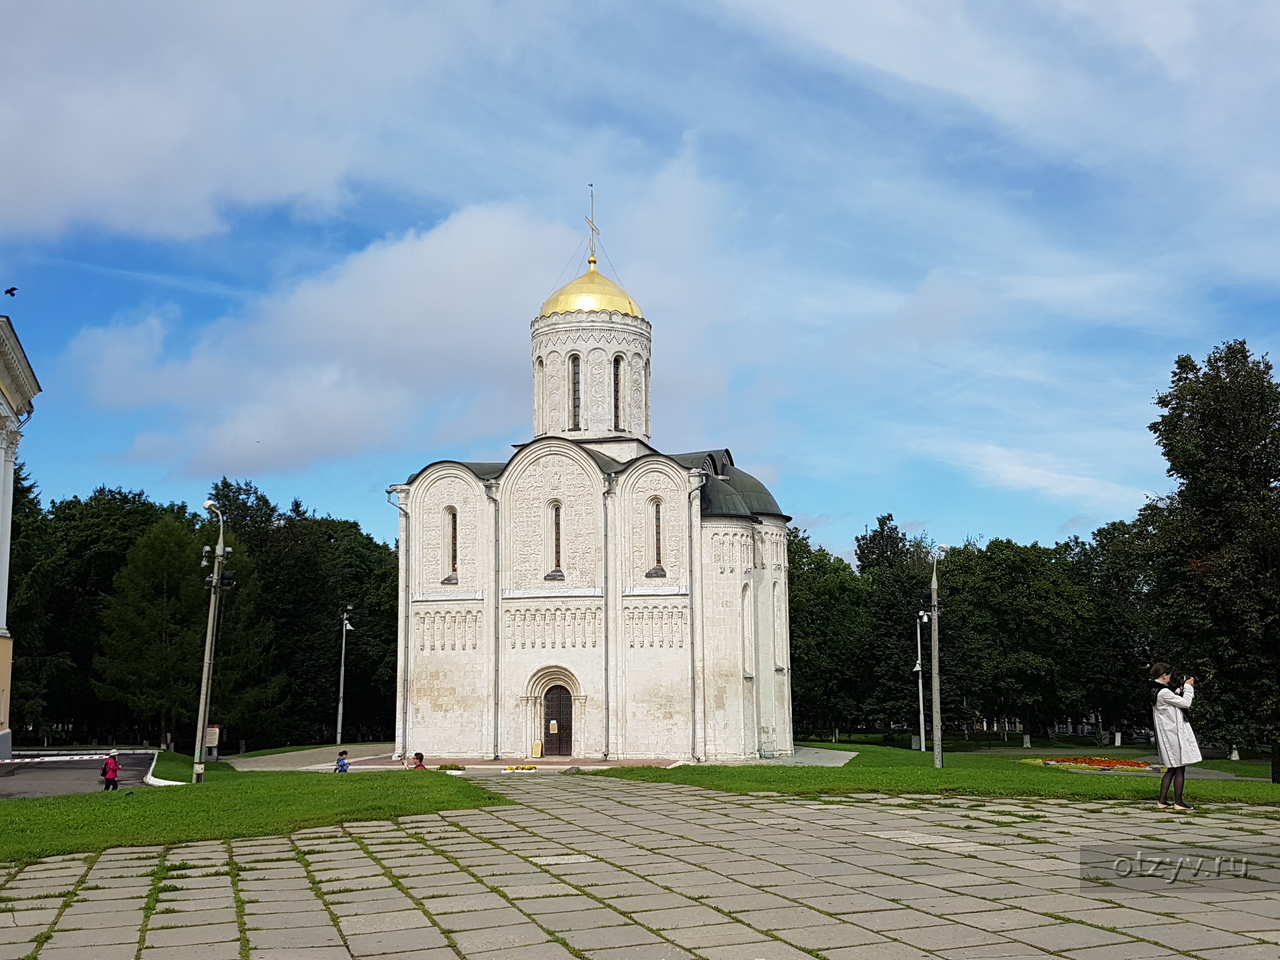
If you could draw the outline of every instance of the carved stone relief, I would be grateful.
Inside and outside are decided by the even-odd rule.
[[[564,432],[566,415],[564,387],[564,358],[559,352],[551,351],[546,355],[545,362],[546,392],[546,403],[544,413],[548,432]]]
[[[623,620],[623,639],[629,648],[679,649],[684,647],[688,633],[688,607],[680,604],[653,604],[625,605]]]
[[[713,533],[711,539],[711,551],[712,565],[722,574],[748,571],[753,567],[755,556],[755,548],[753,542],[753,535],[749,532],[729,532],[727,533]]]
[[[607,427],[610,418],[606,414],[607,378],[606,372],[607,360],[605,352],[599,349],[594,349],[588,354],[588,361],[590,376],[588,391],[589,416],[588,423],[583,426],[598,430]]]
[[[534,355],[534,394],[533,419],[535,436],[544,434],[546,430],[544,415],[545,406],[544,397],[546,389],[545,360],[540,356]]]
[[[629,367],[631,380],[630,387],[630,429],[633,434],[645,435],[646,414],[644,406],[644,376],[643,369],[645,357],[638,353],[633,353]]]
[[[414,593],[439,592],[440,582],[451,571],[445,570],[448,546],[445,513],[446,507],[455,507],[458,515],[458,565],[457,576],[459,588],[474,590],[478,587],[478,539],[480,506],[474,485],[462,478],[449,473],[427,482],[426,488],[412,499],[410,508],[414,515],[414,532],[417,560],[412,580]]]
[[[503,496],[510,546],[512,585],[522,590],[545,585],[545,575],[550,572],[547,539],[552,535],[548,518],[548,505],[553,499],[561,504],[561,568],[568,587],[595,586],[601,549],[598,520],[599,496],[580,462],[562,454],[548,452],[524,469]]]
[[[477,650],[484,635],[482,610],[477,609],[434,609],[417,612],[414,616],[414,632],[419,652],[424,653],[435,652]]]
[[[657,563],[654,499],[662,502],[662,565],[670,582],[682,581],[685,574],[684,557],[686,550],[686,517],[681,489],[669,473],[656,469],[649,469],[634,481],[624,507],[626,512],[625,521],[629,544],[630,582],[644,583],[646,573]]]
[[[596,602],[587,601],[579,604],[567,603],[550,607],[531,604],[505,605],[503,615],[503,638],[509,649],[585,649],[597,647],[603,635],[603,608]]]

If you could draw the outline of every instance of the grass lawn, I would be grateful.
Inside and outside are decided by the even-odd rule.
[[[509,801],[467,780],[433,772],[391,771],[340,775],[300,772],[237,772],[225,763],[207,764],[204,784],[34,798],[0,800],[0,861],[27,861],[60,854],[93,852],[116,846],[150,845],[283,834],[302,828],[501,804]],[[161,753],[154,773],[164,779],[190,781],[192,758],[180,754]]]
[[[1234,761],[1221,759],[1203,761],[1196,766],[1229,773],[1241,777],[1248,777],[1270,779],[1272,774],[1270,760],[1244,760]]]
[[[803,796],[861,793],[956,795],[1000,797],[1052,797],[1081,800],[1102,799],[1153,801],[1158,793],[1158,779],[1114,774],[1075,773],[1021,763],[1028,755],[962,753],[946,756],[944,770],[934,770],[931,753],[857,743],[827,746],[859,754],[843,767],[813,767],[758,765],[732,766],[628,767],[583,774],[643,781],[675,782],[742,793],[768,791]],[[1280,806],[1280,785],[1232,780],[1188,780],[1186,796],[1189,802],[1230,802]],[[1134,750],[1096,749],[1086,751],[1091,755],[1125,757],[1134,755]],[[1042,753],[1045,757],[1086,752],[1053,750]],[[1234,766],[1249,766],[1243,760]]]
[[[318,749],[331,749],[336,756],[337,752],[350,744],[339,746],[335,744],[316,744],[314,745],[307,745],[287,746],[251,751],[241,754],[232,754],[228,752],[227,756],[237,758],[251,758]],[[382,745],[394,748],[394,742],[389,741]]]

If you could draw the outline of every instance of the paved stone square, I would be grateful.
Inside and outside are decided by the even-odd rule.
[[[1178,842],[1280,857],[1280,821],[1242,811],[1206,813],[1185,820],[1132,804],[853,797],[823,802],[578,776],[529,776],[489,781],[517,805],[306,830],[284,837],[112,850],[93,857],[63,857],[4,871],[0,905],[0,960],[240,960],[343,960],[368,957],[389,960],[685,960],[893,960],[1067,957],[1073,960],[1153,960],[1187,956],[1216,960],[1280,960],[1280,871],[1268,867],[1199,884],[1145,877],[1112,882],[1079,867],[1081,845],[1126,844],[1155,853]]]

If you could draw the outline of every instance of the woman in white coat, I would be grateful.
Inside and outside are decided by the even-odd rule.
[[[1161,760],[1166,768],[1162,779],[1158,808],[1184,812],[1193,809],[1183,803],[1183,790],[1187,765],[1200,762],[1202,758],[1194,733],[1186,715],[1194,700],[1195,678],[1187,678],[1182,688],[1176,691],[1170,688],[1173,669],[1168,663],[1157,663],[1150,670],[1153,711],[1153,726]],[[1171,784],[1174,788],[1176,798],[1171,806],[1167,801]]]

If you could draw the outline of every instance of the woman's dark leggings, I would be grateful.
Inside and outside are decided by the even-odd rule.
[[[1183,792],[1186,770],[1185,766],[1170,767],[1165,770],[1161,783],[1160,796],[1160,803],[1166,803],[1171,783],[1175,793],[1175,804],[1183,806]]]
[[[104,783],[104,791],[118,790],[118,779],[114,778],[107,778]]]

